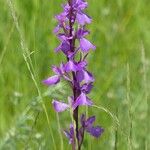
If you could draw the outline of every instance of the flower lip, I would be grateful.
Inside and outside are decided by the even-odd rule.
[[[55,75],[50,77],[42,82],[45,84],[48,85],[54,85],[60,82],[60,77],[57,75]]]
[[[69,140],[69,144],[72,144],[73,143],[75,139],[74,138],[74,129],[73,124],[70,124],[70,128],[69,131],[64,130],[64,133]]]
[[[69,108],[69,105],[63,102],[57,101],[58,100],[53,100],[52,103],[54,108],[56,112],[62,112]]]
[[[90,33],[89,31],[81,28],[79,28],[76,34],[78,39],[80,39],[84,37]]]
[[[83,26],[87,23],[88,24],[90,24],[92,20],[90,17],[81,11],[77,13],[76,19],[79,24]]]
[[[104,131],[104,129],[99,126],[93,126],[94,123],[96,118],[94,117],[96,116],[93,116],[89,117],[86,121],[86,117],[85,114],[82,114],[80,120],[82,127],[80,128],[82,128],[87,132],[96,138],[100,137],[101,135]]]
[[[104,131],[104,129],[99,126],[94,127],[88,128],[87,127],[86,131],[96,138],[100,137]]]
[[[80,47],[83,52],[88,52],[90,49],[95,50],[96,48],[91,42],[84,38],[81,38],[80,41]]]
[[[93,103],[84,93],[81,93],[74,103],[72,107],[73,107],[74,111],[76,108],[77,107],[83,105],[91,106]]]

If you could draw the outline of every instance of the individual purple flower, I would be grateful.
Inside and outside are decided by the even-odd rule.
[[[79,106],[84,105],[90,106],[94,103],[83,93],[80,94],[80,95],[76,100],[73,105],[73,109],[75,109]]]
[[[95,50],[96,48],[91,42],[84,38],[81,38],[80,41],[80,47],[83,52],[87,52],[91,49]]]
[[[55,49],[56,52],[61,51],[66,55],[68,55],[69,49],[70,51],[70,46],[68,42],[66,41],[64,41],[56,48]]]
[[[70,124],[70,128],[69,131],[65,130],[64,129],[64,133],[69,140],[69,144],[74,144],[75,143],[75,139],[74,130],[73,124]]]
[[[78,70],[78,66],[71,60],[70,60],[66,63],[65,68],[66,73],[67,72],[72,72],[70,71],[76,72]]]
[[[79,9],[77,10],[84,10],[86,7],[87,9],[88,3],[83,0],[77,0],[76,3],[77,6],[75,6]]]
[[[73,61],[74,60],[69,60],[65,65],[64,70],[66,71],[64,72],[69,72],[73,71],[74,72],[79,71],[84,69],[87,64],[85,61],[82,61],[78,63]]]
[[[81,89],[83,93],[89,94],[91,91],[93,87],[93,83],[92,82],[90,83],[86,83],[82,85]]]
[[[78,71],[76,75],[77,77],[78,82],[80,82],[84,81],[85,83],[94,82],[94,78],[92,74],[89,72],[85,70],[81,70],[79,71]]]
[[[87,128],[86,131],[96,138],[100,137],[101,135],[104,131],[104,129],[99,126],[97,126],[95,127]]]
[[[78,39],[80,39],[84,37],[90,33],[89,31],[84,29],[85,28],[81,29],[83,28],[79,28],[77,31],[76,35]]]
[[[85,36],[89,34],[89,31],[84,29],[83,27],[83,29],[82,28],[78,29],[78,30],[76,34],[77,38],[78,38],[80,43],[80,47],[83,52],[87,52],[91,49],[95,50],[96,48],[92,43],[85,38]]]
[[[52,68],[53,72],[58,75],[61,76],[65,73],[64,70],[64,65],[65,64],[61,63],[60,67],[58,67],[53,65]]]
[[[76,18],[77,16],[77,22],[81,25],[83,26],[84,25],[87,23],[88,24],[90,24],[92,20],[91,19],[91,18],[81,11],[82,12],[78,12]]]
[[[93,125],[95,121],[95,116],[89,117],[86,121],[86,118],[84,114],[82,114],[81,117],[80,121],[82,126],[81,128],[82,128],[87,132],[96,138],[100,137],[101,135],[104,131],[104,129],[99,126],[95,126]]]
[[[56,100],[53,100],[52,103],[54,108],[56,112],[62,112],[69,108],[69,105],[63,102],[60,102]]]
[[[57,75],[53,75],[55,76],[50,77],[42,82],[45,84],[48,85],[54,85],[60,82],[60,77]]]

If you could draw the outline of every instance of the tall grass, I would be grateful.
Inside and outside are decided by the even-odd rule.
[[[53,149],[71,149],[62,132],[70,121],[70,116],[69,112],[62,114],[56,116],[51,105],[51,100],[55,98],[67,101],[67,97],[70,93],[66,84],[62,83],[57,86],[47,89],[40,83],[48,73],[53,74],[46,66],[59,63],[63,56],[60,54],[54,54],[53,50],[58,43],[52,31],[56,23],[53,18],[54,15],[60,12],[59,7],[62,1],[50,0],[46,0],[42,2],[39,0],[0,0],[0,81],[0,150],[8,149],[12,150],[21,149],[42,149],[46,150]],[[105,129],[103,136],[98,140],[85,136],[85,141],[83,144],[83,150],[101,149],[108,150],[114,149],[123,150],[146,150],[150,149],[149,122],[149,109],[148,104],[149,100],[150,78],[150,58],[150,45],[149,41],[150,37],[149,25],[150,25],[149,19],[150,15],[150,4],[148,0],[125,0],[109,1],[89,0],[89,6],[88,10],[93,19],[93,23],[89,27],[92,31],[91,40],[97,46],[97,50],[88,57],[89,64],[89,68],[94,74],[96,80],[93,91],[89,97],[95,102],[95,106],[86,110],[82,109],[79,111],[86,111],[87,115],[94,114],[97,116],[97,124],[101,124]],[[143,44],[138,44],[140,39]]]

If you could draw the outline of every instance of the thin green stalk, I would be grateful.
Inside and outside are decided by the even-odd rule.
[[[115,131],[115,139],[114,146],[114,150],[118,150],[118,126]],[[118,118],[119,112],[118,107],[117,109],[116,107],[116,112]]]
[[[145,110],[146,110],[145,122],[146,124],[145,134],[149,133],[149,121],[148,116],[149,116],[148,112],[149,114],[148,99],[148,87],[147,82],[148,84],[147,77],[147,69],[146,62],[145,51],[144,46],[142,41],[141,46],[141,60],[142,64],[143,68],[142,66],[143,74],[143,79],[142,81],[144,93],[144,97],[146,106]],[[149,149],[148,148],[148,136],[145,136],[145,150]]]
[[[100,109],[104,111],[111,116],[111,118],[115,121],[118,126],[120,126],[119,120],[118,120],[117,116],[116,116],[111,112],[107,109],[101,106],[93,105],[92,106],[99,109]]]
[[[14,30],[14,26],[15,28],[14,24],[13,24],[7,38],[6,43],[3,50],[2,51],[0,58],[0,65],[1,65],[4,57],[7,50],[7,47],[11,38],[11,36]],[[0,68],[1,68],[1,67],[0,66]]]
[[[77,147],[77,142],[79,142],[77,141],[77,137],[76,137],[76,123],[73,117],[73,109],[70,109],[70,116],[73,124],[73,123],[74,131],[75,134],[74,134],[75,143],[74,143],[75,144],[75,147],[73,146],[73,144],[72,144],[72,150],[76,150]],[[70,103],[70,108],[72,108]],[[75,149],[74,149],[75,148]]]
[[[130,92],[130,67],[128,62],[127,64],[127,93],[126,97],[128,106],[128,115],[129,121],[129,125],[128,129],[129,127],[129,133],[127,141],[128,139],[128,149],[130,150],[134,149],[132,147],[132,116],[131,107]]]
[[[60,150],[63,150],[64,148],[63,139],[61,129],[60,123],[59,114],[57,112],[57,121],[59,133],[61,146],[60,144]]]

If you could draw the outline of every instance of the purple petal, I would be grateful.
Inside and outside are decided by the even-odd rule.
[[[82,10],[86,8],[88,5],[88,3],[82,0],[79,0],[77,1],[78,5],[78,9]]]
[[[73,105],[73,109],[77,109],[75,108],[81,105],[85,105],[90,106],[93,104],[91,100],[83,93],[81,93],[81,94],[76,100]]]
[[[77,66],[78,66],[78,70],[81,70],[87,66],[87,62],[86,61],[82,61],[80,62],[79,62]]]
[[[84,72],[85,71],[81,70],[76,73],[76,77],[78,81],[78,82],[82,82],[84,79]]]
[[[69,60],[69,61],[65,66],[65,71],[68,72],[74,71],[75,73],[77,70],[77,66],[73,61]]]
[[[69,108],[69,105],[63,102],[60,102],[56,100],[53,100],[52,103],[54,108],[56,112],[62,112]]]
[[[60,67],[54,66],[52,66],[52,68],[53,72],[60,76],[64,74],[64,64],[62,63],[61,62]]]
[[[55,48],[55,52],[57,52],[61,50],[61,46],[62,44],[59,45],[59,46]]]
[[[52,66],[52,68],[53,72],[57,74],[57,75],[61,75],[61,71],[59,67],[55,66]]]
[[[60,28],[60,25],[58,25],[54,28],[53,32],[55,33],[59,32]]]
[[[90,24],[92,20],[91,19],[90,17],[85,14],[81,12],[78,12],[76,18],[78,23],[83,26],[84,25],[87,23],[88,24]]]
[[[80,29],[82,28],[78,29],[77,33],[75,34],[77,34],[77,38],[80,39],[89,34],[89,31],[88,30]]]
[[[85,83],[87,84],[83,84],[83,86],[81,88],[82,92],[87,93],[85,94],[89,94],[93,87],[93,84],[91,83]]]
[[[66,130],[64,130],[64,133],[67,138],[70,139],[71,137],[70,133]]]
[[[66,38],[65,34],[60,33],[56,36],[58,37],[61,42],[62,40],[62,42],[67,40],[67,36]]]
[[[53,75],[55,76],[50,77],[42,82],[45,84],[48,85],[54,85],[60,82],[60,77],[57,75]]]
[[[64,133],[69,140],[69,144],[73,143],[74,141],[74,129],[73,124],[70,124],[70,128],[69,132],[65,130]]]
[[[55,52],[57,52],[61,50],[62,50],[65,55],[68,55],[69,49],[70,51],[70,46],[68,42],[67,41],[63,41],[56,49],[55,47]]]
[[[64,53],[65,54],[67,55],[67,53],[70,49],[70,47],[69,43],[68,43],[64,41],[61,46],[61,49]]]
[[[73,137],[74,133],[74,128],[73,124],[70,124],[70,133]]]
[[[101,135],[104,131],[104,129],[98,126],[94,127],[92,127],[85,130],[93,136],[97,138],[101,136]]]
[[[94,82],[94,78],[92,74],[90,72],[86,71],[84,71],[84,79],[86,83],[90,82]]]
[[[60,14],[55,16],[55,18],[59,21],[57,22],[61,23],[65,22],[67,18],[66,15],[67,15],[66,12],[62,12],[64,13],[60,13]]]
[[[87,52],[91,49],[95,50],[97,48],[91,43],[89,42],[91,41],[86,40],[88,39],[82,38],[80,40],[80,47],[83,52]]]
[[[85,125],[87,127],[92,127],[92,126],[95,121],[95,116],[91,116],[93,117],[90,117],[86,120]]]
[[[94,82],[94,78],[92,74],[89,72],[85,70],[81,70],[77,72],[76,77],[77,75],[77,80],[80,82],[82,82],[84,79],[85,83]]]
[[[73,143],[73,139],[71,135],[68,131],[65,130],[64,132],[65,136],[69,139],[69,144]]]

